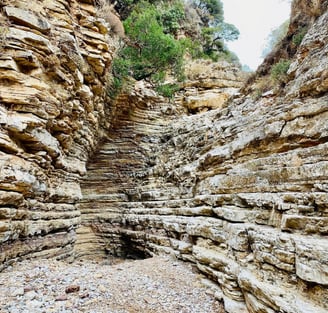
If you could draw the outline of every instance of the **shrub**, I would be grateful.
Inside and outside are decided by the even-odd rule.
[[[277,63],[272,66],[270,74],[271,78],[275,81],[281,83],[286,83],[287,81],[287,74],[291,61],[289,60],[282,59]]]
[[[123,81],[119,78],[115,77],[111,77],[113,78],[108,81],[106,86],[107,86],[106,90],[107,94],[110,98],[115,99],[117,96],[119,92],[122,88]]]
[[[179,90],[179,86],[176,84],[163,84],[156,87],[156,91],[161,95],[168,98],[173,98],[174,94]]]
[[[118,57],[113,60],[112,69],[112,79],[108,82],[107,87],[107,95],[114,99],[118,94],[123,87],[126,82],[126,78],[128,77],[129,63],[129,61],[123,59],[123,58]]]
[[[134,61],[130,65],[130,70],[131,74],[135,79],[139,80],[151,77],[155,72],[166,70],[175,66],[179,61],[182,58],[183,52],[181,44],[170,34],[165,34],[163,28],[158,22],[156,17],[157,13],[154,7],[150,6],[141,14],[134,11],[128,19],[124,23],[127,35],[131,44],[123,49],[122,54],[123,58]]]
[[[299,30],[298,30],[296,34],[294,34],[292,38],[292,42],[295,46],[299,46],[301,43],[304,37],[307,32],[307,28],[305,27],[304,27]]]
[[[144,1],[140,1],[136,6],[129,16],[124,22],[125,31],[128,38],[127,45],[122,48],[119,53],[113,64],[113,74],[116,79],[120,81],[126,80],[129,75],[138,80],[147,79],[158,85],[165,79],[165,72],[170,71],[177,77],[182,71],[183,56],[186,48],[185,42],[174,39],[173,35],[166,33],[159,17],[162,13],[155,6]],[[116,83],[116,87],[121,87],[125,84],[121,82],[121,84]]]
[[[179,30],[181,26],[180,25],[182,21],[185,17],[185,14],[183,6],[181,2],[174,2],[176,3],[171,4],[173,3],[165,4],[159,11],[158,20],[159,22],[163,27],[164,32],[167,33],[175,34]]]

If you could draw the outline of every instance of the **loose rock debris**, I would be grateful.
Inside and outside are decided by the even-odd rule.
[[[192,270],[191,265],[168,258],[160,257],[155,257],[143,260],[126,261],[113,264],[107,261],[80,260],[70,264],[62,261],[50,260],[27,260],[9,267],[0,274],[0,313],[76,313],[80,312],[97,313],[204,313],[219,313],[224,312],[221,306],[201,283],[200,276]]]

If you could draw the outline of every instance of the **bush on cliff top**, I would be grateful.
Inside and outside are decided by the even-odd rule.
[[[215,61],[222,58],[231,61],[237,61],[236,57],[227,50],[223,41],[237,39],[239,32],[234,26],[223,22],[223,12],[221,0],[191,0],[186,3],[181,0],[162,1],[156,0],[141,0],[125,1],[121,0],[119,4],[120,13],[128,16],[123,23],[126,37],[124,46],[120,50],[113,63],[113,72],[114,80],[109,92],[113,97],[123,85],[128,76],[138,80],[146,79],[154,84],[159,91],[166,88],[157,88],[165,81],[165,73],[169,73],[178,80],[183,77],[183,60],[187,50],[190,56],[198,58],[208,57]],[[186,11],[186,6],[191,6],[203,26],[191,35],[190,28],[196,25],[190,25]],[[126,1],[126,11],[122,10]]]
[[[179,68],[182,62],[182,58],[184,53],[184,48],[180,41],[175,39],[171,33],[165,33],[163,24],[159,22],[160,13],[155,6],[142,1],[139,6],[135,9],[124,23],[126,34],[129,39],[129,44],[121,50],[120,57],[127,61],[130,74],[137,80],[149,78],[160,72],[171,69]]]
[[[132,77],[137,80],[146,79],[151,82],[156,86],[160,85],[164,81],[166,72],[171,72],[175,77],[179,77],[182,72],[183,57],[187,48],[186,40],[177,40],[172,33],[176,31],[176,25],[183,12],[172,14],[172,7],[164,6],[158,7],[145,1],[140,1],[135,7],[129,16],[124,22],[124,26],[127,39],[125,44],[114,60],[112,70],[113,71],[114,81],[110,92],[111,96],[115,96],[117,89],[122,87],[128,76]]]

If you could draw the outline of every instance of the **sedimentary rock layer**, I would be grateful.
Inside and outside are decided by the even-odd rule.
[[[195,264],[201,272],[215,282],[217,298],[223,300],[227,312],[309,312],[322,313],[328,310],[328,247],[327,240],[328,226],[327,195],[328,188],[327,121],[328,114],[327,27],[328,22],[327,1],[313,1],[308,11],[305,0],[294,1],[292,27],[306,23],[307,32],[293,59],[284,89],[257,96],[239,95],[227,100],[241,85],[242,80],[237,69],[224,63],[212,65],[209,76],[195,70],[195,63],[187,81],[174,100],[160,98],[147,84],[140,82],[127,93],[119,95],[115,102],[109,100],[106,94],[109,67],[117,45],[105,21],[99,18],[92,1],[5,1],[1,1],[0,111],[0,269],[13,261],[26,257],[79,257],[84,255],[107,254],[135,257],[166,253]]]
[[[204,97],[196,98],[197,87],[190,93],[190,84],[177,96],[171,108],[145,88],[117,100],[121,111],[108,138],[90,161],[86,178],[82,185],[83,200],[80,206],[84,227],[78,235],[77,252],[88,253],[88,245],[103,253],[135,256],[167,253],[196,264],[199,270],[218,284],[216,296],[224,300],[226,312],[326,312],[328,308],[327,288],[328,282],[328,247],[327,182],[328,172],[327,138],[328,97],[327,72],[328,14],[326,13],[315,21],[305,37],[289,70],[288,82],[283,91],[267,93],[256,100],[250,96],[242,96],[225,104],[220,108],[197,114],[183,114],[183,108],[192,113],[213,108],[204,104]]]
[[[2,10],[0,32],[1,51],[0,56],[0,233],[0,268],[15,259],[33,255],[38,256],[68,256],[72,254],[75,237],[75,230],[80,223],[80,212],[75,205],[81,198],[79,181],[81,176],[85,174],[85,164],[91,151],[93,151],[101,134],[101,130],[109,126],[110,115],[105,103],[107,74],[115,48],[115,42],[105,21],[97,17],[96,6],[78,1],[4,1],[0,2]]]

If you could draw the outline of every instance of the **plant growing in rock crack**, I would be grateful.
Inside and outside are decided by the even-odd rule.
[[[291,63],[291,61],[292,60],[282,59],[281,60],[272,66],[270,73],[270,77],[276,82],[281,84],[285,84],[287,81],[287,77],[288,79],[287,73]]]
[[[156,90],[159,94],[163,96],[172,99],[174,95],[180,88],[178,84],[173,84],[167,83],[169,84],[162,84],[157,87]]]
[[[307,32],[307,28],[305,27],[300,28],[293,36],[292,38],[292,42],[297,48],[300,45],[304,37]]]

